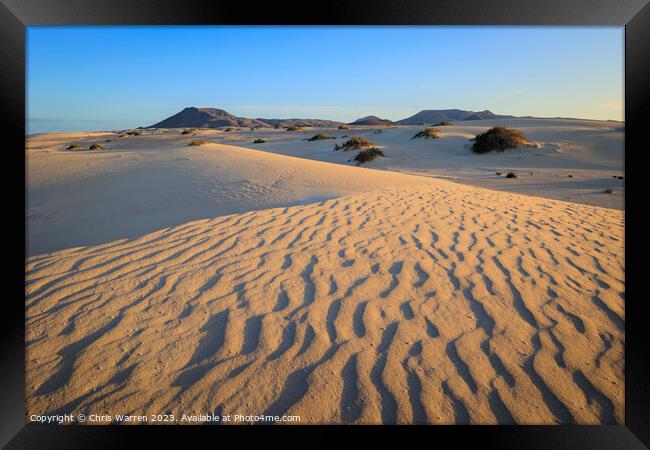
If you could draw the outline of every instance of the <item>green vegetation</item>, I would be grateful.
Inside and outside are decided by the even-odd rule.
[[[304,140],[309,141],[314,141],[332,139],[336,139],[336,137],[335,136],[327,135],[322,133],[318,133],[310,138]]]
[[[363,150],[362,150],[357,154],[354,160],[361,164],[371,161],[379,157],[384,157],[385,155],[383,151],[375,147]]]
[[[433,139],[441,137],[440,136],[440,132],[438,129],[431,127],[427,128],[425,128],[425,129],[416,133],[411,139],[425,138],[426,139],[433,138]]]
[[[362,137],[354,136],[341,145],[336,145],[334,149],[336,151],[341,150],[346,151],[359,149],[374,146],[374,143]]]
[[[502,152],[503,151],[510,148],[515,148],[520,144],[527,143],[529,142],[525,135],[518,130],[499,126],[496,126],[477,136],[473,139],[474,143],[471,149],[474,154],[483,154],[492,151]]]

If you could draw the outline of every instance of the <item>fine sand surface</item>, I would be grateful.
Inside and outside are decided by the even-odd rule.
[[[187,221],[268,208],[308,203],[350,194],[370,191],[388,186],[406,186],[423,182],[422,177],[294,158],[251,149],[210,143],[196,147],[186,145],[196,137],[179,137],[180,131],[124,138],[108,133],[71,134],[67,133],[42,135],[30,140],[27,158],[28,206],[27,210],[28,254],[32,255],[79,246],[99,244],[123,238],[131,238],[166,227],[180,225]],[[68,144],[82,142],[85,148],[94,143],[104,146],[104,150],[64,150]],[[209,135],[218,132],[203,132]]]
[[[420,180],[395,173],[441,178],[472,185],[623,210],[625,181],[614,177],[623,175],[623,123],[569,119],[502,119],[458,122],[449,127],[439,127],[442,135],[440,139],[410,140],[422,126],[388,127],[354,127],[350,129],[308,128],[301,131],[286,131],[282,129],[197,130],[191,135],[181,135],[180,129],[146,129],[141,136],[118,137],[121,133],[49,133],[32,136],[27,141],[27,254],[32,255],[78,246],[99,244],[122,238],[133,238],[145,233],[199,219],[268,208],[301,204],[393,186],[404,186]],[[481,155],[471,154],[469,138],[498,124],[520,128],[538,147]],[[386,157],[364,164],[364,168],[381,170],[353,170],[355,152],[332,151],[333,147],[351,136],[365,136],[385,151]],[[337,138],[311,142],[304,140],[318,133],[324,133]],[[197,138],[211,144],[188,148],[188,143]],[[518,179],[506,179],[505,174],[512,169],[518,174]],[[82,150],[65,150],[69,144],[83,145]],[[86,150],[92,144],[101,144],[104,150]],[[315,164],[304,159],[333,163],[338,165]],[[301,158],[278,158],[277,154]],[[267,142],[253,144],[259,137]]]
[[[202,130],[182,137],[179,130],[144,130],[142,136],[119,137],[119,133],[49,133],[27,139],[26,381],[28,413],[300,415],[302,423],[624,423],[624,180],[611,178],[623,174],[622,123],[565,119],[510,119],[453,124],[438,140],[413,141],[409,138],[423,127],[283,130]],[[539,147],[485,155],[471,155],[468,139],[497,123],[521,128]],[[351,160],[356,152],[331,151],[346,136],[366,136],[386,152],[386,156],[358,168]],[[104,150],[65,150],[69,144],[103,144]],[[303,141],[318,132],[335,135],[335,140]],[[494,174],[511,170],[521,177],[511,180]],[[188,147],[193,138],[210,142],[204,146]]]
[[[384,189],[311,204],[249,212],[193,222],[132,239],[31,257],[27,261],[27,412],[32,413],[138,414],[189,413],[301,415],[301,423],[624,423],[624,212],[430,180],[420,185]]]

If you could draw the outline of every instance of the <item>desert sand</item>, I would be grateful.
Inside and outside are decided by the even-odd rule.
[[[387,157],[357,168],[349,161],[354,152],[331,152],[336,140],[302,141],[321,130],[289,133],[281,130],[199,131],[196,136],[180,136],[180,130],[147,130],[143,136],[119,138],[113,133],[41,134],[28,140],[28,257],[26,261],[27,405],[28,413],[300,415],[302,423],[520,423],[624,423],[624,223],[622,181],[611,177],[622,173],[621,123],[579,121],[530,122],[527,134],[540,145],[534,152],[519,150],[496,155],[471,155],[464,145],[487,121],[448,127],[446,140],[415,142],[408,139],[419,127],[327,131],[338,136],[364,134],[386,150]],[[495,178],[490,189],[467,185],[485,183],[495,170],[534,171],[537,189]],[[104,143],[105,151],[63,150],[69,143]],[[596,195],[607,175],[607,183],[617,183],[614,194]],[[577,185],[552,182],[569,169]],[[199,138],[214,142],[198,147],[187,147],[188,141]],[[618,207],[594,206],[617,200]],[[530,190],[536,197],[509,191]],[[268,142],[250,144],[259,135]]]

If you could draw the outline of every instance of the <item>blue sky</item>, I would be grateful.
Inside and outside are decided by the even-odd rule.
[[[275,118],[304,117],[349,121],[372,114],[398,121],[423,109],[487,109],[500,114],[574,117],[623,120],[624,29],[620,27],[286,27],[155,27],[29,27],[27,33],[27,98],[28,132],[117,129],[150,125],[188,106],[220,107],[238,116]]]

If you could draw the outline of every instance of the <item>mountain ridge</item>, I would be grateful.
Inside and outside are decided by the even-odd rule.
[[[285,119],[249,118],[236,116],[222,109],[207,107],[187,107],[177,113],[145,128],[208,128],[231,127],[272,127],[276,128],[293,126],[306,127],[334,127],[343,124],[343,122],[324,119],[305,119],[295,118]],[[507,118],[513,118],[517,116],[495,114],[489,110],[475,111],[456,109],[445,109],[443,110],[423,110],[409,117],[396,121],[385,119],[372,115],[363,117],[347,124],[350,125],[419,125],[447,121],[462,121]]]

